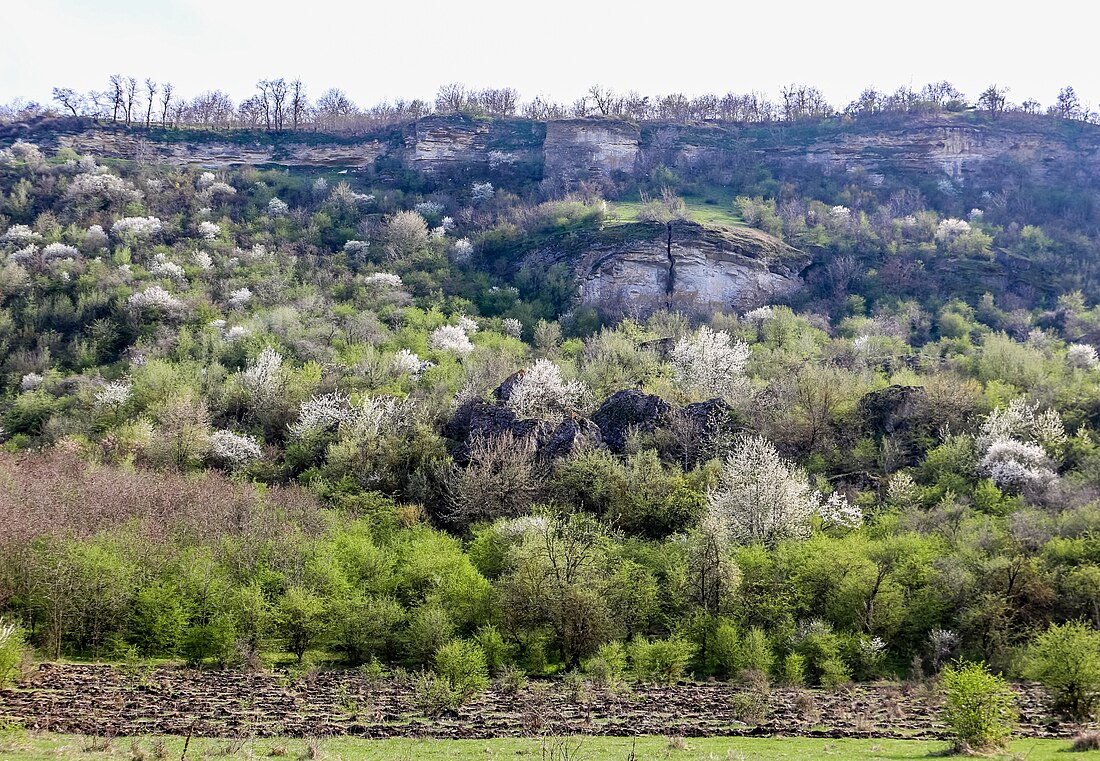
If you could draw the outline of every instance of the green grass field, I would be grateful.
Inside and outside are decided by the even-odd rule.
[[[734,204],[735,194],[721,188],[714,188],[698,195],[690,194],[681,196],[692,220],[701,224],[715,226],[739,226],[745,224]],[[613,214],[620,223],[636,222],[638,213],[643,206],[641,199],[634,197],[609,202]]]
[[[342,761],[426,760],[543,759],[555,761],[700,760],[732,759],[742,761],[825,759],[844,761],[850,759],[891,761],[942,757],[947,746],[943,742],[908,740],[773,738],[665,738],[661,737],[621,738],[585,737],[537,739],[445,740],[388,739],[377,740],[343,737],[315,740],[266,738],[245,740],[191,739],[184,756],[184,738],[115,738],[104,748],[102,740],[66,735],[31,733],[0,734],[0,761],[79,758],[87,761],[173,759],[247,759],[276,758]],[[1069,740],[1028,740],[1012,742],[1008,753],[981,758],[1035,761],[1067,761],[1100,758],[1100,752],[1071,753]]]

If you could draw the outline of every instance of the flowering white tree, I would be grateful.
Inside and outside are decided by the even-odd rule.
[[[519,319],[513,318],[504,318],[502,321],[502,328],[504,333],[510,337],[517,339],[521,339],[523,328],[523,324]]]
[[[150,237],[161,231],[163,224],[157,217],[150,216],[146,217],[126,217],[118,220],[112,226],[112,232],[119,237],[126,237],[145,238]]]
[[[268,203],[266,208],[268,216],[279,217],[287,215],[289,212],[289,207],[287,203],[277,198],[272,198]]]
[[[22,224],[15,224],[8,228],[0,237],[0,243],[12,244],[21,246],[34,243],[42,240],[42,235],[36,232],[29,226]]]
[[[332,392],[325,394],[316,395],[301,403],[297,421],[288,426],[292,437],[297,439],[304,438],[312,434],[335,429],[342,422],[350,418],[352,414],[352,410],[348,402],[348,398],[338,392]]]
[[[218,224],[208,220],[205,220],[199,223],[198,228],[199,235],[206,240],[215,240],[221,230],[220,226]]]
[[[423,201],[418,203],[414,206],[414,210],[419,214],[425,217],[437,216],[443,212],[444,208],[443,204],[435,201]]]
[[[249,397],[254,408],[262,408],[270,406],[282,392],[286,382],[285,374],[282,368],[283,358],[281,354],[271,347],[266,347],[239,375],[241,386]]]
[[[837,494],[822,502],[822,495],[812,488],[804,471],[781,457],[773,445],[761,436],[747,435],[741,437],[723,465],[718,485],[707,493],[708,513],[723,522],[728,529],[731,540],[740,543],[759,543],[772,544],[782,539],[807,536],[811,529],[813,516],[819,513],[825,522],[842,527],[854,527],[862,521],[862,513]]]
[[[1057,412],[1051,408],[1038,413],[1038,404],[1029,404],[1022,398],[1016,398],[1005,408],[997,407],[985,420],[977,438],[977,444],[982,455],[978,468],[979,474],[989,477],[998,487],[1007,491],[1019,491],[1026,488],[1042,488],[1056,479],[1052,457],[1057,455],[1066,439],[1063,423]]]
[[[95,224],[88,227],[84,235],[83,244],[87,249],[96,250],[102,249],[107,247],[109,243],[109,239],[102,226]]]
[[[44,381],[46,379],[40,374],[33,372],[22,375],[20,386],[22,392],[35,391]]]
[[[464,263],[469,262],[472,257],[473,251],[473,244],[466,238],[461,238],[453,242],[451,249],[452,259],[457,263]]]
[[[395,274],[384,272],[377,272],[366,276],[363,279],[364,284],[372,288],[386,289],[388,290],[401,288],[403,284],[400,276]]]
[[[428,337],[428,343],[429,347],[436,350],[451,351],[461,355],[467,354],[473,351],[474,347],[467,334],[459,325],[446,325],[433,330]]]
[[[744,373],[749,354],[749,347],[743,341],[734,341],[729,334],[722,331],[715,331],[703,325],[696,333],[680,339],[671,351],[670,360],[677,380],[684,388],[702,391],[706,395],[727,396],[744,387],[746,380]]]
[[[587,385],[578,380],[565,381],[562,376],[561,369],[549,359],[539,359],[531,368],[527,369],[514,385],[506,405],[521,418],[538,418],[552,420],[561,419],[565,414],[578,410],[588,393]]]
[[[132,387],[127,381],[114,381],[107,384],[97,391],[94,398],[95,409],[105,409],[116,410],[128,403],[132,396]]]
[[[486,201],[492,198],[494,194],[494,188],[491,182],[484,182],[482,183],[474,183],[471,187],[471,199],[476,202]]]
[[[419,373],[421,368],[421,361],[416,354],[407,349],[400,349],[394,356],[391,361],[391,368],[394,373],[400,375],[404,374],[415,375]]]
[[[262,449],[256,438],[246,434],[240,434],[227,430],[218,430],[209,437],[208,443],[210,456],[215,460],[223,463],[232,468],[238,468],[243,467],[254,461],[262,458]]]
[[[226,303],[233,309],[242,309],[251,301],[253,294],[248,287],[242,287],[231,292]]]
[[[1068,347],[1067,356],[1067,362],[1073,367],[1088,370],[1100,367],[1100,359],[1094,346],[1086,344],[1072,344]]]
[[[132,294],[128,299],[128,305],[137,312],[154,312],[161,311],[173,316],[183,310],[183,303],[159,285],[152,285],[142,291]]]
[[[213,260],[209,253],[199,250],[192,255],[192,260],[196,266],[203,270],[211,270],[213,267]]]
[[[153,277],[170,279],[176,282],[186,283],[186,276],[183,267],[173,262],[169,261],[164,253],[157,253],[149,268],[149,272]]]

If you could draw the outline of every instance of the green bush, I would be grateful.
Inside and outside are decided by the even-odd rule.
[[[17,676],[19,667],[25,647],[25,642],[22,629],[14,623],[6,622],[0,617],[0,687],[5,686]]]
[[[475,640],[483,652],[488,670],[491,675],[498,675],[510,660],[510,654],[509,649],[498,629],[491,624],[480,627],[475,634]]]
[[[1081,620],[1060,624],[1053,624],[1033,641],[1028,649],[1025,664],[1025,675],[1043,684],[1054,696],[1056,710],[1078,721],[1085,721],[1094,715],[1100,695],[1100,633]]]
[[[805,671],[805,657],[797,653],[790,653],[785,658],[783,662],[782,677],[784,683],[791,686],[803,686],[806,680]]]
[[[961,663],[944,668],[942,682],[945,698],[941,717],[955,738],[955,746],[958,751],[978,751],[1002,748],[1013,730],[1016,716],[1014,705],[1015,697],[1002,678],[989,672],[984,664],[972,663]]]
[[[621,680],[626,670],[627,662],[626,648],[619,642],[610,642],[601,646],[595,655],[585,661],[583,665],[584,672],[593,683],[603,686],[613,686]]]
[[[411,698],[413,704],[421,714],[429,718],[436,718],[446,711],[457,707],[461,702],[456,692],[451,687],[447,680],[427,671],[422,671],[412,677],[410,686]]]
[[[434,663],[434,672],[446,682],[455,695],[458,705],[482,693],[489,686],[489,675],[484,651],[475,643],[465,640],[456,639],[440,647],[435,654]]]
[[[728,621],[722,621],[716,629],[713,635],[711,647],[714,666],[719,674],[729,677],[736,673],[742,661],[742,646],[740,633],[735,625]]]
[[[760,627],[752,627],[745,634],[741,646],[740,669],[757,671],[765,674],[769,673],[774,663],[775,657],[766,633]]]
[[[694,645],[678,637],[671,637],[667,639],[649,641],[638,635],[631,643],[629,649],[630,660],[634,674],[639,680],[671,684],[677,682],[683,675],[684,671],[694,654]]]

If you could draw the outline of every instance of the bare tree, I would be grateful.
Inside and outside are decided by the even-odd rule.
[[[503,118],[513,116],[517,110],[519,95],[514,88],[489,88],[478,93],[478,100],[481,106],[491,115],[498,118]]]
[[[994,84],[988,87],[978,98],[978,107],[988,111],[993,118],[1005,110],[1007,92],[1009,88],[1001,88]]]
[[[458,113],[468,109],[470,96],[465,87],[459,83],[450,83],[440,87],[437,93],[435,105],[438,112],[443,113]]]
[[[82,107],[84,100],[82,96],[71,88],[53,88],[52,92],[53,100],[57,102],[65,108],[69,110],[74,117],[79,115],[77,109]]]
[[[290,83],[291,103],[292,129],[297,130],[302,119],[308,107],[308,100],[306,95],[304,86],[300,79],[295,79]]]
[[[167,81],[163,86],[161,92],[161,122],[163,127],[167,125],[169,110],[172,102],[173,90],[173,84]]]
[[[593,101],[602,115],[607,116],[615,114],[619,112],[621,107],[621,99],[617,98],[612,90],[608,88],[603,88],[597,84],[590,87],[587,94]]]
[[[1066,86],[1060,90],[1058,94],[1056,104],[1051,111],[1059,117],[1063,119],[1077,119],[1081,117],[1082,111],[1079,100],[1072,86]]]
[[[145,125],[147,129],[151,126],[151,117],[156,94],[158,90],[158,85],[151,78],[147,78],[144,83],[147,96],[147,108],[145,120]]]
[[[120,110],[123,108],[124,96],[124,91],[123,78],[118,73],[110,77],[112,105],[112,120],[117,121]]]
[[[468,464],[464,468],[456,467],[452,473],[448,483],[449,520],[458,526],[465,527],[475,522],[518,516],[537,498],[544,475],[537,461],[534,445],[530,437],[515,437],[510,431],[496,435],[479,436],[470,443]]]
[[[341,118],[347,116],[355,110],[354,105],[343,91],[337,88],[330,88],[319,97],[316,103],[316,115],[322,129],[334,129]]]
[[[128,126],[131,125],[133,108],[137,101],[138,81],[133,77],[128,77],[125,81],[125,121]]]

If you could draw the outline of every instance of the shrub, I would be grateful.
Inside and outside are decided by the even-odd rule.
[[[945,700],[941,715],[956,740],[955,747],[958,751],[995,749],[1002,747],[1012,732],[1015,722],[1014,696],[1002,678],[989,672],[984,664],[972,663],[961,663],[944,668],[942,679]]]
[[[475,639],[484,654],[487,667],[490,674],[495,675],[500,674],[509,658],[509,649],[499,631],[491,624],[480,627],[475,634]]]
[[[791,686],[803,686],[805,683],[805,658],[801,654],[795,653],[790,653],[785,658],[783,662],[782,677],[784,683]]]
[[[760,627],[753,627],[745,633],[741,647],[740,666],[742,670],[751,670],[760,672],[765,674],[769,673],[774,662],[774,655],[765,632]]]
[[[0,688],[14,679],[17,674],[25,646],[24,638],[22,629],[14,623],[6,622],[0,617]]]
[[[429,718],[437,718],[447,710],[451,710],[460,704],[456,693],[451,687],[447,680],[428,671],[423,671],[412,677],[411,694],[412,703],[420,713]]]
[[[676,683],[683,675],[684,671],[694,654],[694,645],[676,636],[663,640],[649,641],[639,635],[630,644],[630,661],[635,675],[638,679],[669,684]]]
[[[603,686],[613,686],[619,682],[626,670],[627,662],[626,648],[619,642],[610,642],[600,647],[595,655],[584,662],[583,667],[585,673],[593,683]]]
[[[497,680],[497,688],[502,694],[515,696],[527,686],[527,678],[523,670],[513,665],[509,664],[502,669]]]
[[[445,680],[455,695],[456,706],[483,692],[489,686],[489,675],[484,651],[475,643],[465,640],[456,639],[440,647],[435,654],[434,663],[434,670],[439,677]]]
[[[713,635],[711,650],[713,654],[714,665],[719,673],[725,676],[733,675],[737,670],[741,662],[741,641],[740,634],[736,626],[728,621],[722,621],[718,626]]]
[[[1100,633],[1081,621],[1072,621],[1061,625],[1053,624],[1033,641],[1026,652],[1025,675],[1042,683],[1053,694],[1056,710],[1082,722],[1093,716],[1100,693]]]

